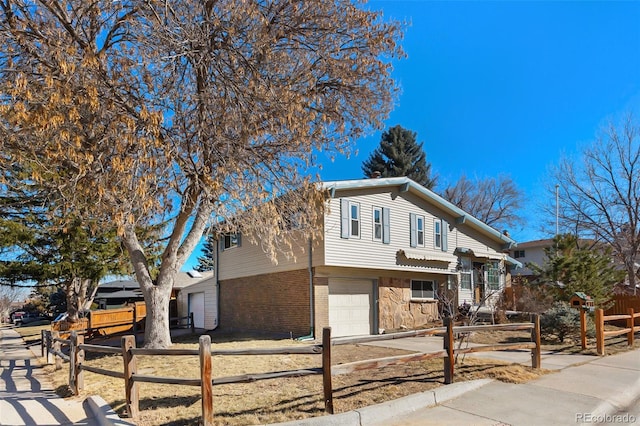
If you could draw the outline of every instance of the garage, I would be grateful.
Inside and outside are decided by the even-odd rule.
[[[205,328],[204,321],[205,292],[198,292],[196,293],[190,293],[188,300],[188,307],[189,313],[193,313],[194,327],[199,328]]]
[[[329,293],[328,297],[329,313],[329,324],[332,329],[332,336],[336,337],[340,336],[367,335],[371,334],[372,327],[371,312],[373,285],[372,280],[362,279],[345,279],[331,278],[329,281]]]

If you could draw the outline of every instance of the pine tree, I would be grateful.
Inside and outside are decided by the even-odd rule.
[[[543,266],[532,264],[527,264],[539,277],[539,283],[550,285],[556,292],[557,300],[567,301],[576,292],[582,292],[592,297],[597,307],[604,307],[610,298],[612,289],[615,284],[621,282],[624,277],[624,272],[617,268],[612,261],[612,253],[611,248],[598,246],[587,248],[574,234],[557,235],[553,241],[553,245],[544,249],[546,260]]]
[[[214,264],[215,244],[218,242],[214,239],[213,234],[209,233],[207,236],[202,249],[202,256],[197,257],[198,264],[194,269],[199,272],[203,272],[210,271],[214,269]]]
[[[431,176],[431,165],[426,162],[426,155],[423,149],[423,143],[416,143],[416,133],[397,125],[382,133],[380,146],[373,151],[368,159],[364,161],[362,167],[365,177],[371,177],[377,172],[383,177],[408,177],[427,188],[432,189],[436,183],[436,178]]]

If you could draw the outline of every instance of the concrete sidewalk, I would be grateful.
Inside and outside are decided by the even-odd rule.
[[[23,425],[45,425],[49,426],[64,425],[122,425],[129,424],[119,419],[102,399],[98,397],[91,397],[84,400],[75,398],[63,399],[55,393],[52,385],[41,372],[41,367],[35,354],[27,348],[23,339],[10,325],[0,325],[0,365],[2,372],[0,376],[0,425],[18,426]]]
[[[487,379],[456,383],[384,403],[330,416],[324,416],[283,424],[290,425],[324,426],[337,425],[370,426],[383,425],[397,426],[446,425],[558,425],[595,423],[594,419],[606,419],[606,415],[619,415],[619,422],[638,423],[640,419],[636,417],[640,395],[640,349],[615,355],[603,357],[584,355],[569,355],[544,352],[542,358],[542,368],[558,370],[526,384],[511,384]],[[369,344],[405,349],[418,352],[427,352],[441,349],[442,338],[417,337]],[[520,350],[472,354],[474,356],[530,365],[530,350]]]

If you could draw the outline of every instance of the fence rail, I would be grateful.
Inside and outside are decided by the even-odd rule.
[[[375,336],[340,338],[331,339],[331,328],[323,328],[322,343],[297,347],[286,347],[259,349],[245,349],[211,350],[211,337],[207,335],[200,336],[198,349],[154,349],[136,348],[135,336],[122,336],[120,347],[108,347],[84,343],[84,336],[73,331],[69,340],[61,339],[46,330],[43,334],[43,346],[47,346],[47,354],[54,354],[56,359],[56,369],[64,354],[58,349],[51,349],[49,345],[68,344],[70,353],[66,360],[70,363],[69,385],[73,393],[77,394],[82,390],[84,382],[84,371],[123,379],[127,415],[135,419],[139,414],[139,383],[158,383],[201,387],[202,403],[202,425],[213,425],[213,412],[212,387],[217,385],[249,382],[286,377],[298,377],[310,375],[322,375],[324,407],[327,413],[334,414],[332,377],[350,373],[429,359],[442,358],[445,385],[454,381],[455,354],[516,349],[531,349],[532,367],[540,369],[540,324],[538,315],[532,317],[532,323],[501,325],[471,326],[454,327],[451,318],[445,318],[445,327]],[[331,347],[337,345],[389,340],[426,335],[435,335],[443,337],[443,350],[364,360],[332,366]],[[272,355],[290,355],[294,354],[321,355],[321,367],[213,378],[211,360],[214,355],[223,356],[238,355],[249,356]],[[200,361],[200,374],[198,378],[163,377],[137,374],[137,357],[142,355],[149,356],[198,356]],[[461,349],[454,348],[455,335],[475,331],[489,331],[494,330],[531,330],[531,342],[487,345]],[[117,354],[122,356],[123,371],[113,371],[84,365],[85,352]]]
[[[636,313],[633,308],[627,308],[627,314],[622,314],[604,315],[603,309],[596,309],[595,314],[596,338],[596,349],[598,355],[605,355],[605,337],[621,335],[626,334],[628,346],[632,346],[634,343],[634,334],[640,330],[640,326],[635,326],[635,319],[640,317],[640,312]],[[626,320],[626,328],[615,330],[605,331],[604,328],[606,322],[611,321],[618,321],[621,320]],[[581,334],[586,335],[586,327],[582,327],[581,326]],[[582,341],[586,340],[583,336]],[[585,346],[583,342],[583,349]],[[584,333],[582,330],[584,328]]]

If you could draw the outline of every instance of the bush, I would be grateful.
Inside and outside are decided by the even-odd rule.
[[[568,336],[575,335],[579,336],[580,332],[580,314],[578,310],[571,307],[568,303],[562,302],[556,302],[549,310],[542,315],[540,320],[541,328],[541,333],[546,336],[551,337],[555,336],[560,342],[564,342],[564,339]]]

